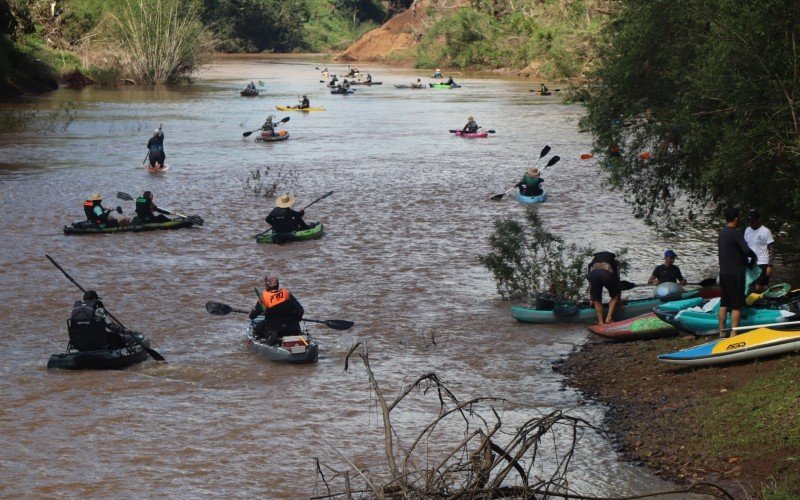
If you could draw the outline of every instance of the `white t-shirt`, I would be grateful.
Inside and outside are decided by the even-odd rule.
[[[744,238],[749,247],[757,256],[757,264],[761,265],[769,264],[769,256],[767,248],[768,245],[774,243],[774,240],[771,232],[766,226],[762,225],[757,229],[755,230],[748,226],[745,231]]]

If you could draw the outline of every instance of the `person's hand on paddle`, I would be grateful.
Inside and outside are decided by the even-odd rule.
[[[304,216],[305,212],[304,208],[303,210],[302,208],[299,212],[299,214],[302,218]]]

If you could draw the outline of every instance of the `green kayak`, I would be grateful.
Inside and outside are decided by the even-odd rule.
[[[187,219],[176,219],[169,222],[146,224],[133,224],[124,226],[110,227],[103,228],[95,226],[90,222],[86,221],[75,222],[70,226],[64,226],[63,230],[64,234],[75,235],[113,233],[128,232],[138,232],[158,230],[176,229],[192,227],[194,222]]]
[[[258,243],[274,243],[281,244],[295,241],[299,241],[315,239],[322,237],[323,233],[323,224],[320,222],[315,222],[310,224],[308,229],[300,230],[288,233],[276,233],[270,230],[260,234],[255,238]]]

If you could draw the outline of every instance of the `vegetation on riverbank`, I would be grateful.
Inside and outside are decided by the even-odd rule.
[[[610,406],[606,424],[617,437],[620,449],[627,458],[644,464],[665,478],[682,484],[704,481],[720,484],[730,491],[742,490],[737,498],[746,494],[763,498],[780,499],[797,498],[791,494],[800,490],[800,400],[796,389],[800,384],[800,358],[795,355],[703,368],[680,368],[656,361],[656,355],[698,344],[698,340],[687,337],[626,343],[589,342],[556,368],[569,376],[570,382],[592,398]]]

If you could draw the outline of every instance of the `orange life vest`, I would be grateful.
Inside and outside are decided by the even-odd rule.
[[[261,295],[261,304],[265,309],[269,309],[289,300],[290,294],[288,290],[284,288],[282,288],[276,291],[271,291],[265,290]]]

